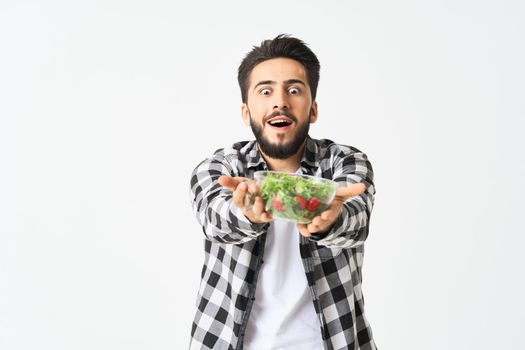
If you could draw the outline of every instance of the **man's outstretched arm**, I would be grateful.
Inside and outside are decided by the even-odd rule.
[[[260,197],[256,197],[255,203],[248,208],[245,204],[246,195],[256,192],[252,184],[247,183],[245,178],[237,177],[231,164],[222,156],[219,151],[214,156],[201,162],[194,170],[191,177],[191,189],[190,194],[192,207],[207,239],[221,243],[243,243],[255,238],[266,230],[268,222],[272,219],[270,215],[264,211],[264,205]]]
[[[318,216],[309,224],[297,225],[301,235],[317,240],[320,246],[350,248],[363,244],[367,237],[369,221],[374,201],[375,191],[373,180],[373,170],[370,162],[364,153],[349,149],[345,149],[345,155],[337,160],[333,166],[333,180],[342,185],[337,189],[336,196],[330,207]]]

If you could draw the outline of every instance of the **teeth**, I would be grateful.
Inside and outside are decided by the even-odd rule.
[[[284,119],[276,119],[278,120],[274,120],[270,121],[270,124],[283,123],[289,124],[289,121]]]

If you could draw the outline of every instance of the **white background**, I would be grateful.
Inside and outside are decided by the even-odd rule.
[[[374,165],[377,194],[366,250],[363,285],[368,318],[380,349],[522,349],[522,333],[525,322],[524,240],[523,213],[525,81],[524,8],[522,1],[193,1],[0,1],[0,346],[1,350],[67,349],[187,349],[203,257],[203,236],[190,207],[188,191],[191,169],[216,149],[253,136],[241,120],[236,68],[251,47],[280,33],[290,33],[306,41],[319,57],[322,67],[318,94],[319,118],[310,135],[356,146],[367,154]]]

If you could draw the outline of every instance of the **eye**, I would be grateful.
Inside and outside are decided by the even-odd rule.
[[[266,88],[260,90],[260,94],[265,95],[269,95],[271,93],[270,89]]]
[[[300,89],[296,88],[297,87],[293,87],[288,90],[290,94],[298,94],[300,93]]]

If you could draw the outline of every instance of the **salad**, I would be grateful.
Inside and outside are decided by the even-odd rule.
[[[276,217],[300,223],[310,223],[314,217],[319,215],[327,208],[334,197],[337,185],[333,181],[326,179],[307,175],[293,174],[271,171],[258,171],[254,173],[254,177],[259,187],[259,194],[265,202],[265,209],[272,217]]]

